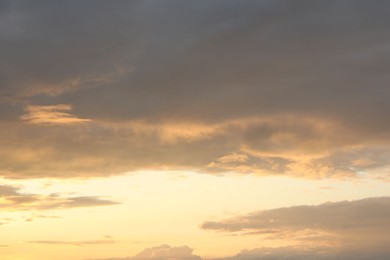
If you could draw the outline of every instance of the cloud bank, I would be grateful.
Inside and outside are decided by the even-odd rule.
[[[370,260],[368,259],[379,260],[386,259],[389,257],[389,253],[373,252],[352,252],[348,251],[342,252],[335,252],[329,251],[325,248],[303,249],[296,248],[292,247],[284,247],[282,248],[264,248],[248,250],[244,250],[232,257],[220,258],[217,260],[277,260],[281,259],[286,260],[341,260],[339,259],[348,260]]]
[[[230,233],[238,235],[258,235],[262,239],[269,240],[282,241],[285,245],[289,244],[298,248],[294,255],[298,255],[305,252],[301,248],[315,248],[311,252],[307,250],[308,259],[315,259],[316,254],[321,259],[322,250],[338,257],[342,254],[358,256],[362,252],[370,255],[383,254],[388,256],[376,259],[386,259],[390,254],[388,247],[389,241],[390,197],[378,197],[352,201],[330,202],[312,206],[297,206],[260,211],[237,217],[219,221],[208,221],[201,224],[203,229]],[[266,250],[244,252],[235,258],[251,259],[259,256],[262,260],[268,254]],[[289,251],[271,250],[270,255],[290,255]],[[322,249],[318,249],[319,245]]]
[[[149,248],[134,256],[121,258],[108,258],[103,260],[139,260],[155,259],[164,260],[173,259],[177,260],[192,259],[227,260],[325,260],[370,260],[381,260],[390,258],[390,251],[388,247],[390,240],[388,235],[390,231],[390,197],[374,197],[365,199],[349,201],[329,202],[317,205],[303,205],[259,211],[231,218],[213,221],[206,221],[200,227],[205,230],[219,232],[236,236],[238,240],[242,236],[257,236],[260,245],[264,242],[274,241],[275,247],[262,247],[243,250],[235,255],[222,258],[204,258],[194,255],[192,250],[189,246],[177,247],[166,245]]]
[[[314,178],[359,176],[377,173],[388,177],[389,161],[390,126],[387,112],[390,108],[388,64],[390,20],[387,11],[390,5],[387,1],[297,1],[190,1],[118,1],[114,3],[103,1],[42,1],[33,4],[25,0],[9,1],[0,1],[0,60],[0,175],[6,178],[73,177],[103,176],[141,169],[185,169],[212,173],[231,172],[263,174],[284,174]]]

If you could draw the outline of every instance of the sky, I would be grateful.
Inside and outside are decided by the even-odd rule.
[[[388,116],[390,91],[390,2],[383,0],[234,0],[161,0],[108,1],[98,0],[0,0],[0,234],[0,258],[6,260],[334,260],[390,260],[390,121]]]

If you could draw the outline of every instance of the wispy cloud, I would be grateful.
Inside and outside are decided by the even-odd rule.
[[[22,120],[32,124],[51,125],[64,125],[69,124],[82,123],[92,121],[89,119],[85,119],[79,118],[67,112],[72,111],[72,106],[67,104],[59,104],[61,105],[41,106],[34,106],[30,105],[25,108],[26,114],[20,117]]]
[[[78,196],[72,197],[64,196],[60,194],[55,194],[43,195],[39,194],[27,193],[22,192],[19,188],[12,186],[4,185],[0,185],[0,211],[39,211],[44,210],[67,209],[72,208],[87,207],[106,206],[119,204],[119,202],[114,201],[106,199],[96,196]],[[49,217],[41,215],[37,217],[44,218]]]
[[[26,243],[38,244],[55,245],[62,245],[79,246],[98,245],[110,244],[115,243],[115,240],[111,239],[101,239],[99,240],[92,240],[72,241],[65,241],[49,240],[45,240],[27,241]]]

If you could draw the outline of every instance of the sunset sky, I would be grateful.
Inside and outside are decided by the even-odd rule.
[[[174,0],[0,0],[0,260],[337,260],[388,260],[390,256],[390,0]]]

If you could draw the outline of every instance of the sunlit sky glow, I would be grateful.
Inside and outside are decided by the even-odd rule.
[[[0,260],[194,260],[206,259],[233,260],[297,259],[390,260],[390,183],[390,141],[389,100],[390,5],[387,1],[289,0],[192,1],[172,0],[154,1],[0,0],[0,231]]]

